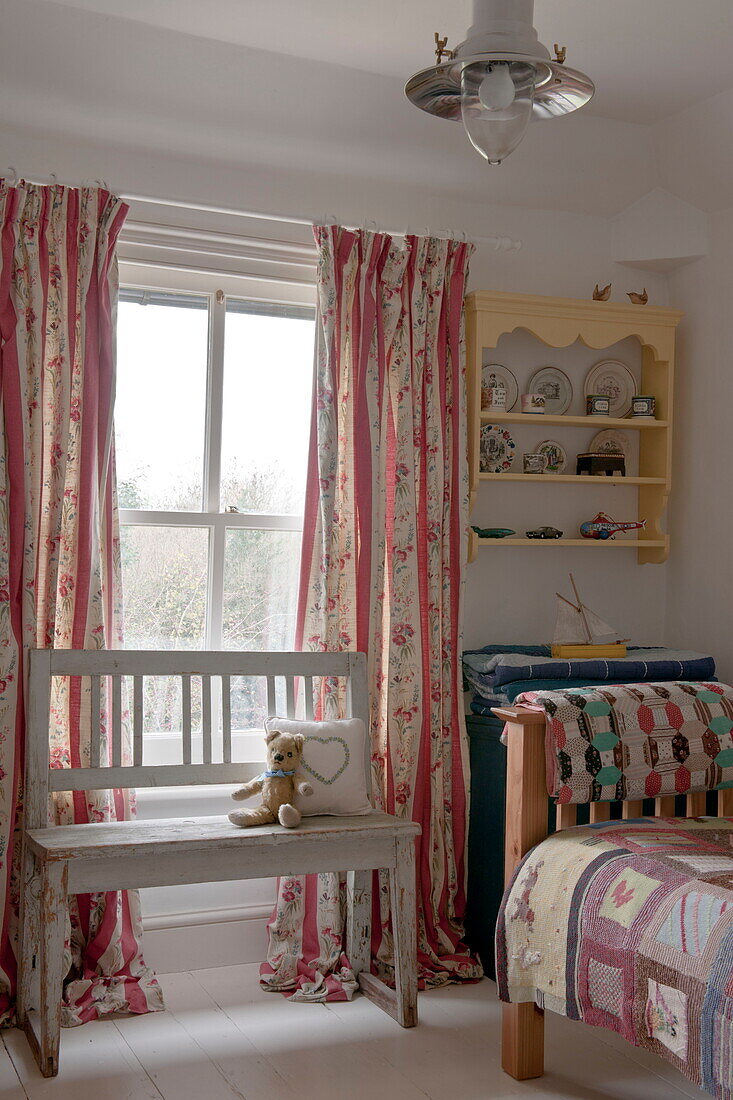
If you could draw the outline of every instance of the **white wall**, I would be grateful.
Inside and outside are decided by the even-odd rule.
[[[731,417],[733,409],[733,312],[730,301],[733,254],[733,207],[711,217],[711,255],[680,270],[672,277],[672,296],[687,312],[680,328],[680,358],[675,401],[677,424],[674,465],[674,488],[671,526],[673,551],[668,568],[667,615],[667,637],[671,644],[683,643],[715,654],[720,678],[730,683],[733,676],[733,568],[732,564],[733,516],[731,509]]]

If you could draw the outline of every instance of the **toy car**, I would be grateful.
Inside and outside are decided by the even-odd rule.
[[[534,530],[526,531],[526,537],[533,539],[558,539],[562,538],[563,532],[554,527],[544,526]]]

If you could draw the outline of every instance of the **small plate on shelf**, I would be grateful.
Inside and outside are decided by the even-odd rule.
[[[481,428],[479,469],[481,473],[502,473],[508,471],[511,467],[515,458],[516,444],[510,432],[498,425],[486,424]]]
[[[596,434],[590,443],[589,452],[606,454],[613,453],[623,454],[627,459],[629,456],[629,437],[622,431],[614,429],[604,430]]]
[[[584,395],[599,394],[608,396],[610,400],[610,416],[614,418],[624,418],[631,412],[633,398],[637,395],[636,381],[630,369],[620,361],[604,360],[596,364],[587,374],[584,385]]]
[[[537,445],[535,453],[542,454],[546,457],[547,461],[544,472],[546,474],[561,474],[565,470],[567,463],[567,455],[565,449],[557,441],[551,440],[546,440]]]
[[[509,412],[515,407],[519,394],[519,388],[515,377],[509,368],[497,363],[484,363],[482,367],[481,386],[481,411]],[[491,404],[491,392],[493,388],[504,389],[506,396],[505,405],[497,407]]]
[[[553,415],[564,415],[571,404],[573,393],[572,385],[567,375],[557,367],[549,366],[539,369],[530,379],[528,385],[528,393],[541,393],[545,398],[545,413]]]

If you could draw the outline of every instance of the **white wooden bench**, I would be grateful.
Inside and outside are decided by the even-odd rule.
[[[77,893],[331,871],[347,871],[347,952],[363,992],[406,1028],[417,1023],[417,976],[414,842],[420,826],[377,811],[362,817],[309,817],[295,830],[276,825],[240,829],[221,817],[49,826],[49,799],[53,792],[151,786],[242,783],[260,772],[262,764],[232,762],[231,677],[265,677],[269,713],[276,713],[276,680],[284,678],[287,717],[294,717],[298,678],[303,680],[306,718],[312,717],[313,678],[342,676],[347,682],[348,715],[370,722],[364,654],[34,650],[30,655],[29,706],[18,1016],[44,1077],[58,1074],[63,954],[67,896]],[[52,677],[90,677],[90,767],[49,768],[49,711]],[[143,682],[145,676],[172,676],[181,678],[182,718],[182,763],[152,766],[143,764]],[[389,869],[396,981],[394,990],[369,973],[372,869]],[[123,677],[132,677],[132,763],[126,762],[123,746]],[[201,677],[201,752],[192,753],[192,678]],[[214,760],[212,730],[219,730],[212,708],[212,682],[221,682],[221,760]],[[101,698],[111,699],[110,737],[106,743],[100,731]],[[366,744],[366,771],[370,774],[370,746]]]

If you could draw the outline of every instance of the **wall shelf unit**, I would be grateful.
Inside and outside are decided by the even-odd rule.
[[[556,540],[537,540],[525,538],[482,539],[470,531],[469,560],[474,560],[479,549],[488,546],[578,548],[593,550],[636,549],[639,563],[662,563],[669,554],[669,538],[661,526],[671,487],[671,469],[675,330],[683,314],[677,311],[646,306],[479,291],[469,294],[465,299],[468,377],[468,433],[471,513],[476,511],[479,484],[486,482],[539,483],[590,486],[629,486],[637,488],[637,517],[648,522],[641,539],[618,536],[614,540],[600,541],[569,537]],[[599,352],[633,336],[641,347],[640,393],[655,395],[657,419],[548,414],[538,415],[481,409],[481,373],[487,352],[494,352],[501,337],[520,331],[531,334],[551,349],[564,349],[578,342]],[[560,474],[486,473],[480,470],[481,427],[485,424],[551,426],[600,430],[609,429],[638,432],[638,476],[593,477],[589,475]],[[498,516],[476,518],[477,527],[501,524]],[[573,377],[573,388],[582,390],[583,378]],[[557,356],[558,366],[563,367],[562,356]]]

